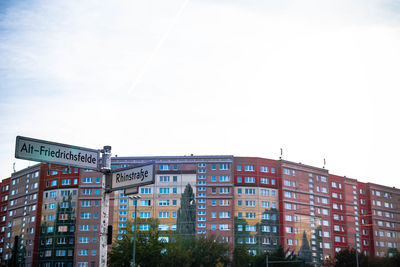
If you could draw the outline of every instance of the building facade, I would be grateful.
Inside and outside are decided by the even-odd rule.
[[[363,183],[351,178],[330,174],[326,169],[288,161],[253,157],[215,156],[129,157],[112,157],[112,169],[153,162],[156,166],[155,184],[140,187],[137,201],[126,195],[120,190],[110,193],[109,224],[113,226],[113,239],[120,239],[132,225],[136,213],[139,231],[159,230],[161,238],[167,242],[177,236],[209,237],[228,244],[232,252],[234,247],[241,246],[254,255],[273,251],[281,245],[286,250],[292,251],[311,264],[317,265],[342,249],[352,247],[367,255],[383,256],[392,253],[400,244],[400,189],[369,183]],[[0,183],[0,263],[3,267],[10,263],[22,266],[73,266],[86,267],[99,266],[100,237],[107,233],[100,233],[100,227],[103,173],[51,164],[38,164],[15,173]]]

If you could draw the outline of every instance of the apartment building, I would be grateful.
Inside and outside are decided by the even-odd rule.
[[[366,224],[371,230],[367,233],[370,235],[369,242],[371,253],[375,252],[375,256],[384,256],[388,253],[392,253],[390,249],[398,249],[400,244],[400,190],[398,189],[371,183],[366,183],[367,190],[363,193],[367,195],[368,205],[368,213],[364,220]]]
[[[10,184],[11,179],[9,178],[5,178],[7,179],[3,179],[0,183],[0,266],[2,265],[3,261],[4,242],[5,234],[5,229],[7,225],[6,218],[7,220],[7,210],[9,194]]]
[[[137,213],[139,224],[139,230],[149,230],[153,225],[156,219],[158,228],[163,234],[167,241],[170,234],[214,237],[220,241],[225,242],[233,246],[233,181],[232,174],[233,156],[184,156],[182,157],[128,157],[112,159],[112,167],[117,168],[152,162],[156,163],[156,175],[154,184],[141,187],[139,194],[142,198],[138,200]],[[121,190],[114,195],[113,227],[115,236],[121,239],[121,234],[125,233],[128,221],[134,219],[134,207],[135,201],[124,195]],[[192,205],[195,217],[190,218],[186,217],[179,219],[179,214],[186,214]],[[189,197],[183,194],[189,184],[193,195],[192,199],[181,199]],[[189,225],[193,226],[192,231],[179,229],[190,229]]]
[[[43,189],[44,184],[42,183],[40,174],[43,173],[44,165],[38,164],[14,173],[11,176],[11,180],[10,184],[7,211],[6,224],[4,242],[3,263],[6,264],[13,262],[15,264],[25,264],[25,266],[37,266],[38,260],[39,241],[40,225],[41,209]],[[12,255],[12,249],[16,252]]]
[[[331,205],[328,176],[328,170],[293,162],[284,161],[280,161],[280,170],[281,176],[279,180],[280,199],[280,209],[282,213],[281,224],[281,243],[284,248],[305,255],[307,263],[317,263],[333,255],[332,233],[331,228]]]
[[[364,183],[348,177],[331,174],[326,169],[288,161],[251,157],[215,156],[130,157],[112,157],[112,169],[153,162],[156,167],[155,184],[140,187],[137,202],[121,190],[110,193],[109,224],[113,226],[113,239],[121,239],[135,219],[135,205],[139,232],[159,229],[161,238],[168,242],[174,236],[206,236],[227,244],[232,248],[239,246],[245,247],[249,253],[256,254],[275,250],[279,245],[296,253],[309,263],[317,265],[326,258],[333,257],[335,253],[346,247],[356,247],[361,254],[381,256],[392,253],[400,245],[400,189],[369,183]],[[14,173],[0,183],[0,265],[5,266],[11,262],[27,266],[73,266],[86,267],[99,266],[100,239],[105,233],[100,233],[103,173],[52,164],[38,164]]]
[[[279,168],[276,161],[259,158],[255,158],[235,157],[234,164],[234,203],[235,243],[238,245],[244,245],[251,254],[257,254],[268,251],[272,251],[276,249],[280,243],[280,230],[279,193],[278,187],[279,177]]]

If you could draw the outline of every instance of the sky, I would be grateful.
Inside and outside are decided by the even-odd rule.
[[[400,3],[396,0],[234,0],[142,0],[81,0],[59,1],[43,0],[21,1],[2,0],[0,6],[0,179],[10,177],[14,162],[17,171],[35,163],[14,158],[15,140],[17,135],[97,149],[111,144],[113,155],[126,156],[233,155],[279,159],[281,147],[285,160],[321,167],[326,158],[326,167],[331,173],[383,185],[400,187],[400,175],[396,170],[399,165],[400,139],[399,106],[400,72]]]

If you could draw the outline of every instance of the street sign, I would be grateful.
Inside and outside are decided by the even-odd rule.
[[[144,185],[153,184],[155,179],[155,164],[151,163],[153,164],[148,164],[139,166],[123,168],[122,169],[114,170],[111,174],[112,178],[111,185],[111,191],[129,188],[136,187]]]
[[[94,170],[99,170],[99,163],[100,153],[98,150],[86,148],[64,144],[18,136],[16,138],[15,157],[17,158],[35,161],[59,164]]]
[[[139,190],[138,191],[139,187],[133,187],[131,188],[126,188],[124,191],[124,195],[127,195],[125,196],[130,195],[137,194]]]

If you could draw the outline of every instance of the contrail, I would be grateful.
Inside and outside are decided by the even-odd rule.
[[[160,49],[168,37],[171,31],[172,31],[183,12],[187,5],[189,1],[190,0],[185,0],[182,5],[180,9],[178,11],[173,21],[153,51],[145,64],[142,69],[139,73],[136,78],[133,82],[128,91],[128,94],[131,94],[135,89],[137,85],[140,81],[144,75],[147,70],[153,59]]]

